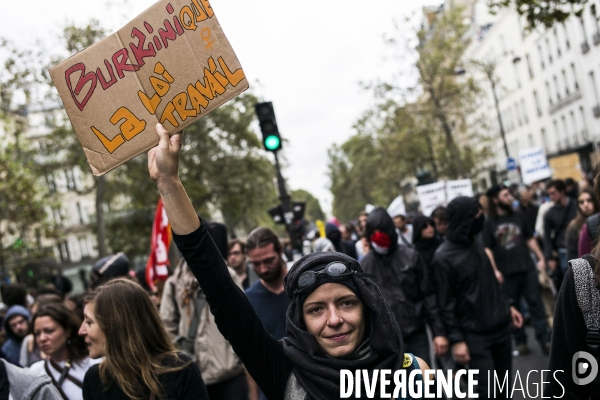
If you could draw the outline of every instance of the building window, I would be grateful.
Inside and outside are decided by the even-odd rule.
[[[50,172],[46,174],[45,177],[49,190],[51,193],[55,193],[56,191],[56,185],[54,177],[53,172]]]
[[[561,117],[563,126],[563,130],[565,134],[565,143],[568,148],[569,145],[569,133],[567,125],[565,116],[563,114]]]
[[[537,91],[534,90],[533,93],[534,98],[538,115],[539,116],[543,115],[542,114],[542,111],[540,105],[538,96]]]
[[[575,64],[573,63],[571,63],[571,67],[573,75],[574,85],[575,91],[579,89],[577,78],[577,74]]]
[[[545,83],[547,91],[549,102],[550,105],[554,104],[553,103],[552,94],[549,83],[547,80]]]
[[[597,86],[596,85],[596,81],[594,73],[594,71],[591,71],[589,72],[590,82],[592,86],[595,97],[596,105],[600,105],[600,98],[598,92]]]
[[[545,152],[548,153],[548,140],[547,140],[545,128],[541,128],[541,132],[542,144]]]
[[[529,122],[528,117],[527,108],[526,110],[525,101],[524,99],[521,99],[521,111],[523,116],[524,122],[525,123],[527,124]]]
[[[86,258],[89,257],[89,252],[87,242],[85,237],[81,237],[80,236],[79,241],[80,250],[82,258]]]
[[[570,115],[572,126],[572,132],[577,142],[578,140],[578,138],[581,137],[581,132],[578,130],[576,120],[575,115],[573,110],[570,111]]]
[[[553,78],[556,90],[557,98],[559,101],[561,98],[561,96],[559,88],[558,80],[556,76],[553,76]]]
[[[547,40],[545,40],[548,51],[548,56],[549,64],[552,64],[553,61],[551,49],[548,38],[545,39]]]
[[[585,141],[586,140],[587,140],[588,135],[587,134],[587,127],[586,123],[585,114],[583,106],[580,106],[579,108],[581,117],[582,129],[582,135]]]
[[[525,56],[527,64],[529,74],[530,78],[532,78],[534,77],[529,56],[527,53]]]
[[[518,102],[515,102],[514,106],[515,112],[517,119],[518,125],[521,126],[522,124],[521,111],[520,113]]]
[[[555,27],[553,31],[555,38],[557,46],[557,57],[560,57],[561,55],[560,40],[559,42],[558,33],[556,27]]]
[[[67,185],[67,189],[70,190],[76,190],[76,185],[74,176],[73,171],[73,169],[66,169],[65,172]]]
[[[562,25],[564,29],[565,41],[567,51],[568,50],[570,49],[570,42],[568,37],[568,33],[567,29],[566,24],[562,24]]]
[[[566,74],[566,72],[563,68],[562,73],[563,79],[564,81],[566,97],[567,96],[569,95],[569,89],[568,80]]]
[[[534,147],[534,141],[533,134],[530,133],[528,136],[528,139],[529,147]]]
[[[541,69],[543,70],[545,67],[543,55],[542,49],[540,45],[538,45],[538,50],[540,58],[541,64]]]

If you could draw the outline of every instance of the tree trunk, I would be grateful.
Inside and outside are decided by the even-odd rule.
[[[437,181],[439,177],[439,172],[435,156],[433,145],[430,134],[426,131],[423,131],[423,135],[425,136],[427,146],[430,160],[432,167],[433,177],[434,181]]]
[[[106,183],[105,176],[101,176],[96,178],[96,200],[95,204],[96,208],[96,217],[98,250],[99,256],[101,258],[107,255],[106,242],[105,221],[103,204],[106,191]]]
[[[450,151],[455,166],[452,178],[466,178],[466,170],[462,161],[458,147],[454,139],[452,129],[442,108],[434,90],[430,88],[429,92],[435,107],[435,114],[441,125],[446,137],[446,142],[447,146]]]

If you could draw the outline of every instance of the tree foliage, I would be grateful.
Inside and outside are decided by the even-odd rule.
[[[478,104],[481,92],[476,82],[456,74],[469,41],[464,39],[467,28],[462,19],[461,10],[457,8],[439,15],[433,30],[417,32],[418,44],[412,51],[417,55],[414,67],[417,81],[413,87],[400,86],[392,80],[367,86],[374,93],[375,105],[364,113],[354,126],[357,133],[341,145],[332,147],[329,152],[329,174],[333,196],[333,213],[339,218],[346,220],[352,218],[368,204],[387,206],[398,194],[404,194],[406,180],[420,174],[429,174],[433,180],[445,178],[453,179],[470,176],[474,172],[479,161],[487,155],[485,146],[472,144],[482,142],[480,134],[481,124],[471,118]],[[395,51],[403,52],[402,46],[403,40],[390,40],[390,44]]]
[[[300,201],[306,203],[305,214],[304,218],[308,221],[313,223],[317,220],[325,221],[325,214],[322,210],[319,200],[315,197],[309,192],[301,189],[291,191],[291,197],[293,201]]]
[[[589,0],[547,0],[543,1],[537,0],[488,0],[488,4],[492,10],[496,11],[501,8],[514,7],[520,16],[524,16],[527,22],[526,29],[532,30],[539,26],[549,28],[558,23],[564,23],[572,14],[580,18]]]

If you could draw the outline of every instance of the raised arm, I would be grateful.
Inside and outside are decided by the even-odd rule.
[[[204,292],[212,314],[221,333],[231,344],[234,350],[269,399],[282,399],[291,369],[291,365],[283,353],[283,346],[267,332],[244,294],[234,282],[221,255],[209,234],[206,225],[201,223],[178,176],[178,166],[182,134],[178,133],[170,137],[162,125],[157,124],[157,132],[159,136],[159,145],[148,152],[148,165],[150,176],[156,182],[166,212],[172,227],[174,241]]]

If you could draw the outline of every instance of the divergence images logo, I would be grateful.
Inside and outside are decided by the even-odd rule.
[[[595,379],[598,374],[598,364],[594,356],[589,353],[584,351],[579,352],[575,353],[572,359],[572,377],[575,384],[580,385],[586,385],[590,383]]]

